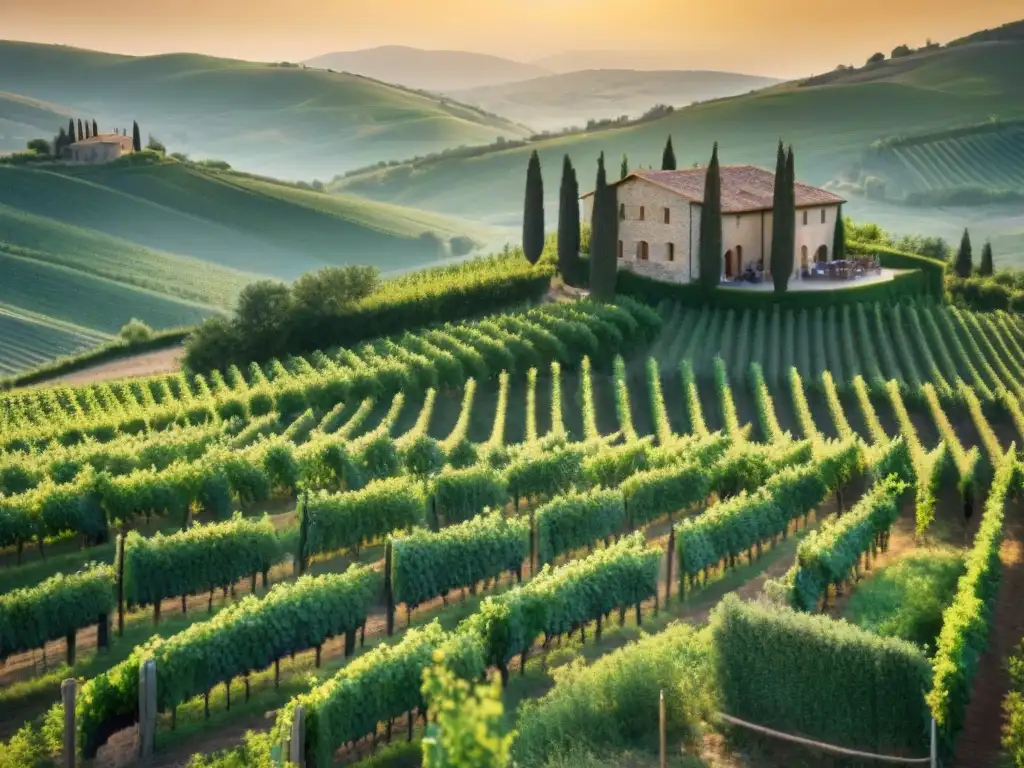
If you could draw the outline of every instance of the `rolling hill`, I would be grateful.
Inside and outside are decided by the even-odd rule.
[[[626,69],[602,69],[581,71],[535,78],[520,82],[449,92],[454,98],[527,124],[539,130],[555,130],[574,125],[584,125],[588,119],[606,119],[624,115],[639,116],[656,104],[682,106],[697,101],[736,95],[779,83],[777,79],[714,71],[641,71]]]
[[[511,138],[528,134],[528,129],[475,108],[356,75],[335,73],[292,64],[264,64],[186,54],[132,57],[59,46],[0,41],[0,90],[60,105],[79,116],[97,120],[103,129],[129,126],[137,119],[145,133],[154,134],[172,150],[219,158],[252,171],[291,179],[324,177],[370,163],[431,152],[454,146],[486,143],[500,136]],[[21,149],[25,144],[20,137],[0,146],[0,150]],[[0,122],[15,110],[0,100]],[[64,122],[55,120],[44,135],[52,136]]]
[[[115,333],[133,316],[158,329],[188,325],[233,306],[239,292],[248,282],[265,275],[289,281],[302,272],[328,265],[371,264],[390,274],[452,258],[495,235],[490,229],[434,213],[413,210],[344,195],[330,195],[265,179],[170,160],[150,165],[65,166],[55,165],[0,167],[0,321],[6,345],[0,345],[0,371],[7,373],[91,346]]]
[[[304,62],[307,66],[352,73],[411,88],[440,92],[489,86],[529,79],[551,74],[549,69],[490,55],[464,51],[426,50],[404,46],[382,46],[369,49],[334,52],[315,57]]]
[[[9,93],[0,93],[0,155],[5,151],[22,150],[30,139],[41,137],[50,138],[67,120],[71,113],[69,109]]]
[[[521,217],[522,187],[529,153],[537,149],[546,175],[546,203],[553,212],[558,195],[558,174],[563,155],[568,153],[576,166],[582,192],[592,188],[596,159],[602,151],[616,169],[620,155],[627,153],[632,166],[659,166],[666,136],[672,135],[679,165],[707,162],[713,142],[718,141],[723,162],[773,166],[775,146],[780,137],[795,147],[797,176],[812,184],[825,185],[836,180],[878,139],[895,134],[945,129],[987,120],[994,115],[1006,120],[1024,117],[1024,41],[971,44],[929,51],[862,70],[835,73],[822,82],[786,83],[748,94],[687,107],[662,118],[627,127],[558,137],[515,148],[489,151],[470,157],[441,159],[354,174],[334,182],[331,188],[390,202],[452,213],[511,226]],[[966,226],[976,226],[992,237],[1005,231],[1005,221],[989,229],[990,218],[1006,213],[974,210],[961,211],[936,210],[932,222],[944,237]],[[888,205],[870,205],[860,197],[849,204],[848,211],[855,216],[871,215],[894,231],[906,231],[903,209]],[[1016,234],[1012,251],[1024,260],[1024,224],[1010,226]]]

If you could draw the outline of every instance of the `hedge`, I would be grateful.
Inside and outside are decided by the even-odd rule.
[[[711,626],[717,680],[725,713],[764,726],[850,748],[885,754],[900,753],[919,758],[928,752],[930,719],[924,696],[931,683],[931,666],[921,650],[906,641],[879,636],[842,621],[741,600],[730,593],[712,613]]]

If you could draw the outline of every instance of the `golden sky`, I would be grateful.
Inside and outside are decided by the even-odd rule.
[[[568,50],[652,51],[679,67],[721,69],[786,77],[825,71],[840,63],[860,63],[875,50],[889,51],[901,42],[919,46],[927,37],[941,41],[1024,17],[1022,0],[737,0],[287,0],[150,0],[113,4],[74,0],[0,0],[0,38],[56,43],[135,54],[188,51],[255,60],[302,60],[325,52],[393,44],[427,48],[474,50],[527,61]]]

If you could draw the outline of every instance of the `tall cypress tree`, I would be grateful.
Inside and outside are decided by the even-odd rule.
[[[67,132],[71,144],[77,140],[76,136],[74,119],[69,117],[69,122]]]
[[[711,159],[706,171],[703,201],[700,220],[701,226],[699,250],[700,282],[706,289],[711,290],[719,284],[721,274],[722,244],[721,186],[718,154],[716,141]]]
[[[965,227],[954,266],[956,274],[963,278],[967,278],[971,276],[973,270],[972,255],[972,248],[968,231]]]
[[[671,135],[669,135],[663,153],[661,170],[676,170],[677,167]]]
[[[580,220],[578,194],[574,170],[568,155],[564,155],[559,201],[558,236],[558,270],[567,284],[576,285],[579,281]]]
[[[137,121],[133,121],[133,151],[138,152],[142,151],[141,135],[139,126]]]
[[[786,240],[787,236],[786,219],[786,155],[780,138],[777,153],[777,161],[774,181],[773,200],[772,233],[770,260],[770,268],[775,292],[780,293],[788,290],[788,283],[792,270],[792,253],[786,254]]]
[[[618,222],[615,201],[615,189],[607,184],[603,151],[599,158],[592,213],[591,228],[590,263],[590,291],[593,298],[608,302],[614,298],[617,273],[617,238]]]
[[[625,179],[629,172],[628,159],[625,153],[622,156],[620,168],[620,180]]]
[[[543,251],[544,245],[544,215],[543,184],[539,157],[535,149],[529,159],[527,173],[524,206],[522,246],[527,260],[532,264],[537,263]]]
[[[78,140],[80,141],[87,137],[83,129],[82,119],[78,119],[77,128],[77,132]]]
[[[787,272],[792,273],[796,257],[795,251],[796,247],[796,237],[795,230],[796,226],[795,175],[795,166],[793,150],[791,144],[787,150],[785,181],[786,185],[784,198],[786,211],[785,217],[786,244],[785,253]]]
[[[99,135],[97,123],[95,119],[92,122],[92,134],[94,137]]]
[[[832,251],[832,256],[833,260],[840,260],[845,258],[845,225],[842,208],[840,205],[837,211],[837,219],[834,231],[834,235]]]
[[[990,242],[986,241],[983,247],[981,258],[981,262],[979,270],[979,274],[983,276],[991,276],[994,272],[994,268],[992,247]]]

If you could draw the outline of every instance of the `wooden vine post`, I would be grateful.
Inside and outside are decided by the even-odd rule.
[[[118,637],[123,636],[124,630],[124,578],[125,556],[125,533],[123,528],[117,539],[117,594],[118,626]]]
[[[305,709],[303,705],[297,705],[294,711],[289,741],[288,756],[289,762],[296,765],[300,768],[304,768],[305,764]]]
[[[389,637],[393,635],[394,631],[394,623],[395,605],[393,591],[392,572],[393,547],[391,538],[388,538],[385,547],[384,582],[386,605],[386,633]]]
[[[665,706],[664,691],[661,690],[659,696],[659,764],[660,768],[667,768],[666,725],[666,713]]]
[[[154,749],[157,712],[157,686],[155,661],[151,659],[144,662],[139,669],[139,722],[140,744],[140,759],[145,763],[151,759]]]
[[[300,512],[300,518],[298,550],[295,561],[297,574],[301,575],[305,572],[307,565],[306,557],[307,547],[308,525],[308,490],[303,491],[303,503]]]
[[[671,597],[672,591],[673,563],[675,543],[674,512],[670,512],[669,517],[670,529],[669,534],[667,556],[666,587],[665,603],[668,607]]]
[[[534,508],[531,506],[529,517],[530,556],[530,571],[531,577],[535,575],[538,569],[537,564],[537,534]]]
[[[76,679],[68,678],[61,683],[61,693],[64,712],[63,745],[63,759],[62,764],[63,768],[75,768],[76,762]]]

